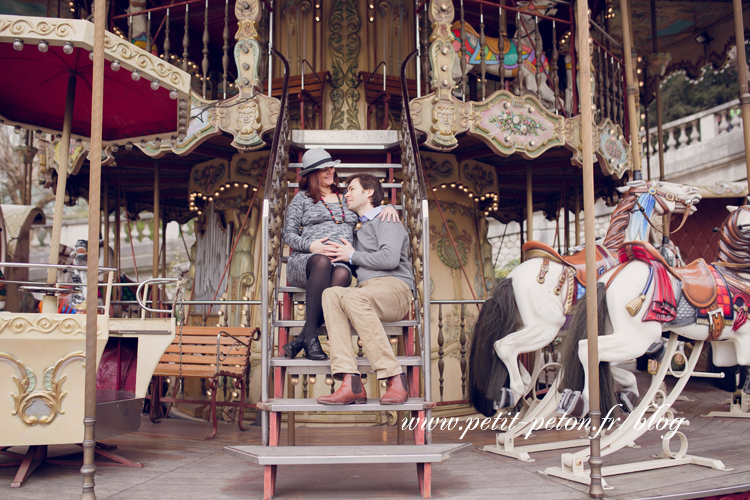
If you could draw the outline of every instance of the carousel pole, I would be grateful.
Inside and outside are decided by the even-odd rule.
[[[527,232],[526,241],[533,241],[533,201],[532,178],[532,173],[531,164],[527,162],[526,173],[526,228]]]
[[[81,500],[96,500],[94,479],[96,468],[94,460],[95,456],[96,389],[97,349],[98,275],[101,190],[101,162],[103,106],[104,48],[104,35],[106,20],[106,0],[95,0],[94,37],[94,53],[92,74],[92,105],[90,161],[88,240],[86,318],[85,397],[84,435],[83,448],[83,465],[81,469],[83,483]]]
[[[49,264],[54,265],[59,265],[59,255],[62,221],[69,161],[69,147],[71,135],[73,110],[74,106],[77,78],[74,74],[68,77],[66,103],[60,149],[60,157],[58,165],[58,173],[56,187],[55,208],[53,218]],[[42,302],[42,312],[47,314],[58,313],[57,297],[53,295],[45,295]],[[47,284],[51,286],[57,282],[57,269],[50,268],[47,272]]]
[[[154,200],[152,233],[153,241],[152,270],[152,277],[156,279],[159,275],[160,229],[160,162],[156,160],[154,172]],[[157,308],[157,303],[158,285],[152,285],[151,301],[151,308]]]
[[[639,116],[636,107],[636,96],[638,92],[638,88],[635,76],[632,51],[631,22],[629,4],[628,0],[620,0],[623,28],[623,53],[625,62],[626,74],[626,89],[628,112],[628,121],[630,136],[631,155],[633,163],[633,180],[642,180],[638,120]]]
[[[589,395],[590,439],[591,452],[589,461],[590,471],[590,482],[589,497],[594,498],[603,498],[604,494],[602,483],[601,467],[602,463],[599,430],[601,419],[599,391],[598,327],[597,314],[596,271],[594,209],[593,132],[593,120],[591,78],[590,42],[588,2],[577,0],[576,5],[577,46],[579,53],[579,72],[581,124],[581,133],[583,164],[583,183],[586,272],[588,290],[586,294],[587,308]]]
[[[736,40],[737,60],[737,71],[739,80],[741,109],[744,133],[745,155],[746,169],[748,182],[750,183],[750,91],[748,85],[748,81],[749,77],[746,53],[744,43],[744,38],[743,13],[742,0],[733,0],[734,19]]]
[[[655,81],[655,93],[656,107],[657,129],[658,155],[659,163],[659,181],[665,180],[664,152],[663,129],[663,119],[661,95],[660,89],[661,79],[661,74],[657,73]],[[652,48],[653,54],[658,54],[658,43],[656,19],[656,11],[655,0],[650,0],[652,35]],[[644,79],[647,79],[647,74],[644,73]],[[666,215],[665,220],[666,223]]]

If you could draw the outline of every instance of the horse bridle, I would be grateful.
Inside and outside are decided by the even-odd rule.
[[[686,209],[684,210],[682,220],[679,226],[673,231],[666,232],[656,227],[651,221],[649,217],[644,217],[648,223],[654,230],[663,235],[669,236],[680,230],[684,225],[690,212],[690,208],[693,204],[693,200],[675,194],[664,189],[652,186],[644,188],[634,188],[629,191],[635,195],[647,193],[651,194],[659,204],[663,211],[667,212],[669,208],[662,199],[663,198],[669,201],[673,201],[685,205]],[[645,210],[640,204],[636,195],[635,202],[638,210],[644,212],[645,216]]]

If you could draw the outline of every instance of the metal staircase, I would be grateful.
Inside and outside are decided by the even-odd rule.
[[[262,211],[262,243],[263,273],[261,342],[262,396],[257,408],[262,411],[262,446],[232,446],[225,449],[227,453],[264,466],[264,498],[273,499],[278,465],[300,464],[413,463],[417,465],[420,493],[425,498],[431,497],[431,465],[472,446],[468,444],[432,445],[430,428],[421,424],[429,421],[434,403],[431,399],[430,359],[431,345],[429,319],[429,231],[428,208],[423,178],[410,121],[404,115],[402,131],[289,131],[285,98],[283,98],[266,183]],[[410,237],[410,254],[415,284],[414,305],[408,319],[383,324],[397,350],[397,357],[408,377],[410,396],[403,405],[381,406],[378,398],[371,398],[364,404],[341,406],[320,405],[312,398],[296,398],[294,388],[286,378],[302,374],[327,375],[331,374],[330,361],[311,361],[301,358],[291,360],[284,357],[280,347],[304,325],[304,321],[291,318],[294,305],[304,303],[304,289],[281,285],[281,271],[286,261],[282,239],[285,210],[297,186],[287,181],[300,164],[288,163],[290,149],[295,148],[300,151],[316,146],[325,147],[334,158],[345,159],[335,168],[343,179],[358,172],[366,172],[381,178],[386,195],[400,212]],[[290,444],[294,444],[294,412],[360,413],[374,411],[397,411],[398,444],[371,446],[346,446],[333,443],[329,446],[281,446],[279,441],[283,414],[287,414]],[[413,445],[407,445],[400,423],[407,415],[417,422]],[[373,373],[360,347],[357,360],[362,374]],[[370,159],[364,163],[352,163],[346,160],[354,155]],[[401,165],[390,162],[394,156],[401,156]],[[324,325],[318,334],[324,334]]]

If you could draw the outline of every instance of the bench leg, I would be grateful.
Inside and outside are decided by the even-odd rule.
[[[274,496],[275,492],[276,475],[277,469],[277,465],[266,465],[264,468],[264,500],[272,500]]]
[[[243,378],[237,378],[235,383],[235,387],[240,391],[240,405],[238,417],[238,426],[241,431],[246,431],[247,429],[243,425],[244,411],[246,399],[246,392],[244,380]]]
[[[160,423],[159,419],[162,417],[160,410],[161,409],[160,392],[161,387],[162,383],[162,376],[154,376],[151,380],[152,387],[151,400],[151,404],[149,414],[150,421],[153,423]]]
[[[29,447],[13,480],[10,487],[17,488],[21,487],[24,483],[45,460],[47,456],[48,445],[34,445]]]
[[[212,422],[212,433],[205,439],[213,439],[217,434],[218,427],[216,411],[216,402],[218,386],[218,377],[213,377],[215,378],[209,379],[209,386],[211,390],[210,418]]]
[[[418,484],[419,483],[420,494],[422,498],[431,498],[431,463],[417,463]]]

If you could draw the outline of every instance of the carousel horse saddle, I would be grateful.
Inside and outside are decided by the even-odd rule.
[[[581,251],[569,256],[565,257],[561,255],[552,247],[544,243],[537,241],[529,241],[523,245],[522,249],[525,259],[536,258],[547,258],[552,261],[562,265],[574,268],[576,274],[576,278],[581,286],[586,287],[586,272],[585,251]],[[596,261],[597,277],[616,264],[615,260],[606,248],[598,245],[596,247]]]
[[[626,262],[632,260],[638,260],[648,262],[658,262],[671,274],[682,282],[682,292],[689,303],[698,308],[707,308],[717,299],[717,288],[714,278],[708,265],[703,259],[698,259],[683,267],[671,267],[664,258],[652,245],[646,242],[631,242],[621,245],[618,251],[619,262]]]

